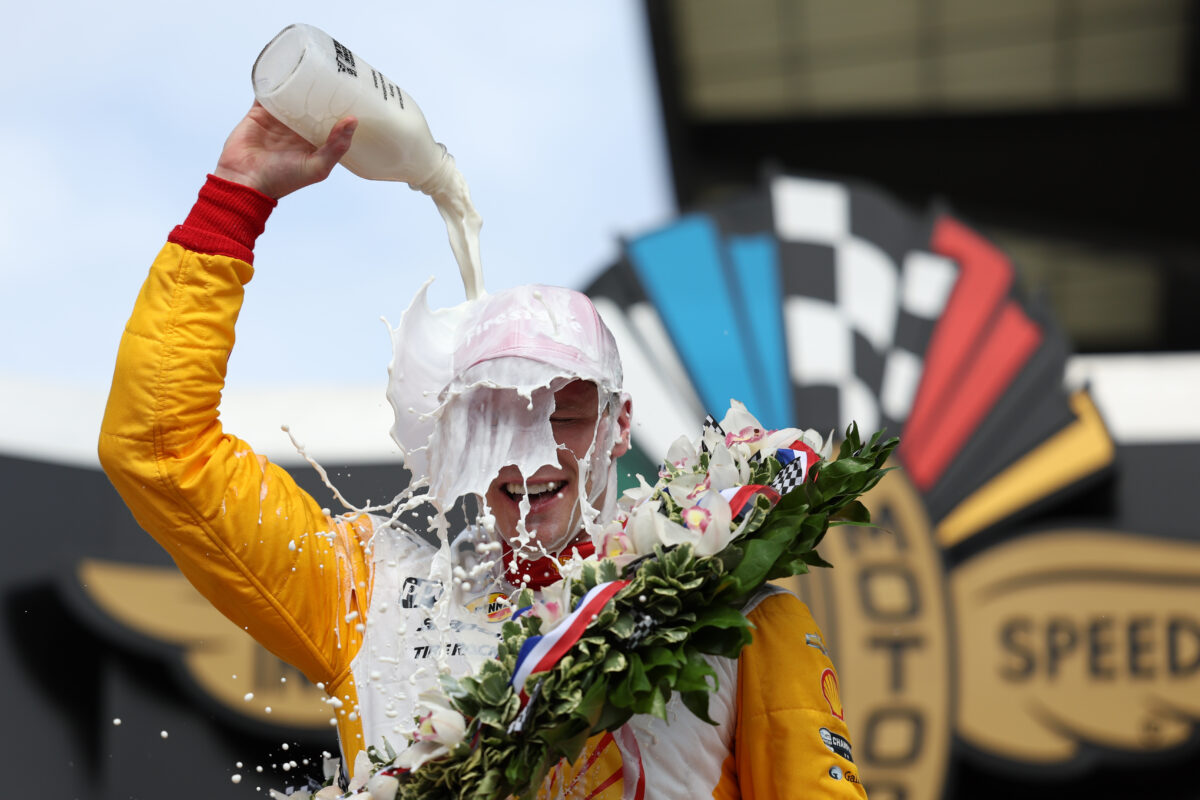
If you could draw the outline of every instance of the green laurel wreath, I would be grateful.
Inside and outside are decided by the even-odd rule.
[[[708,699],[716,689],[716,675],[703,656],[737,657],[753,636],[741,607],[766,581],[806,573],[811,566],[830,567],[815,550],[831,526],[870,524],[870,513],[858,498],[873,487],[890,468],[883,466],[900,440],[875,433],[865,445],[852,423],[834,461],[817,461],[805,482],[772,504],[766,496],[756,495],[742,534],[713,557],[696,557],[691,544],[662,548],[620,570],[611,559],[584,563],[581,576],[570,585],[573,604],[599,583],[621,579],[629,581],[600,612],[569,652],[549,670],[529,677],[529,700],[524,709],[510,682],[523,641],[541,632],[542,620],[529,614],[504,624],[497,657],[484,663],[476,675],[461,678],[443,677],[441,685],[452,706],[468,720],[466,736],[444,756],[429,761],[406,773],[393,766],[398,754],[388,745],[368,750],[373,772],[391,775],[398,781],[396,799],[467,798],[478,800],[533,797],[549,770],[562,759],[574,763],[590,736],[618,728],[635,714],[652,714],[665,719],[667,702],[675,691],[694,714],[709,723]],[[755,462],[752,483],[769,484],[781,465],[771,456]],[[661,489],[653,495],[678,522],[679,508]],[[517,607],[531,604],[533,595],[526,589],[517,597]],[[701,455],[698,471],[707,471],[707,453]]]

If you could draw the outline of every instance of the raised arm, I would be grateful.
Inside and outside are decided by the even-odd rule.
[[[357,633],[343,620],[355,609],[369,578],[359,546],[369,524],[330,520],[281,468],[256,455],[246,443],[223,431],[217,412],[245,283],[252,277],[253,246],[278,198],[326,177],[349,146],[355,121],[341,120],[324,146],[315,149],[255,105],[229,136],[216,168],[183,225],[176,227],[150,270],[123,335],[99,443],[100,462],[140,524],[165,547],[187,577],[219,609],[280,656],[316,680],[338,681],[356,644]]]

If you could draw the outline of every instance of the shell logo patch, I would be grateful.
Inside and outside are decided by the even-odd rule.
[[[821,687],[822,693],[830,708],[831,713],[840,720],[844,720],[844,713],[839,690],[838,680],[835,672],[831,669],[827,668],[821,673]]]

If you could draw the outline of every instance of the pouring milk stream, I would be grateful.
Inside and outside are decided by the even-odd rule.
[[[263,48],[252,69],[252,82],[256,98],[270,113],[315,146],[323,143],[337,120],[353,114],[359,122],[351,148],[340,162],[354,173],[367,179],[401,181],[432,197],[444,221],[469,301],[484,293],[479,247],[481,218],[472,205],[467,185],[445,146],[436,142],[419,107],[403,89],[322,30],[302,23],[286,27]]]

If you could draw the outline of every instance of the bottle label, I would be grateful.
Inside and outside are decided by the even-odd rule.
[[[335,53],[337,69],[338,73],[345,73],[357,78],[357,71],[353,54],[349,49],[334,39],[333,42]]]
[[[385,102],[390,100],[394,100],[399,103],[400,108],[404,109],[404,104],[402,92],[396,85],[391,82],[382,74],[372,68],[372,77],[375,88],[381,91]]]

